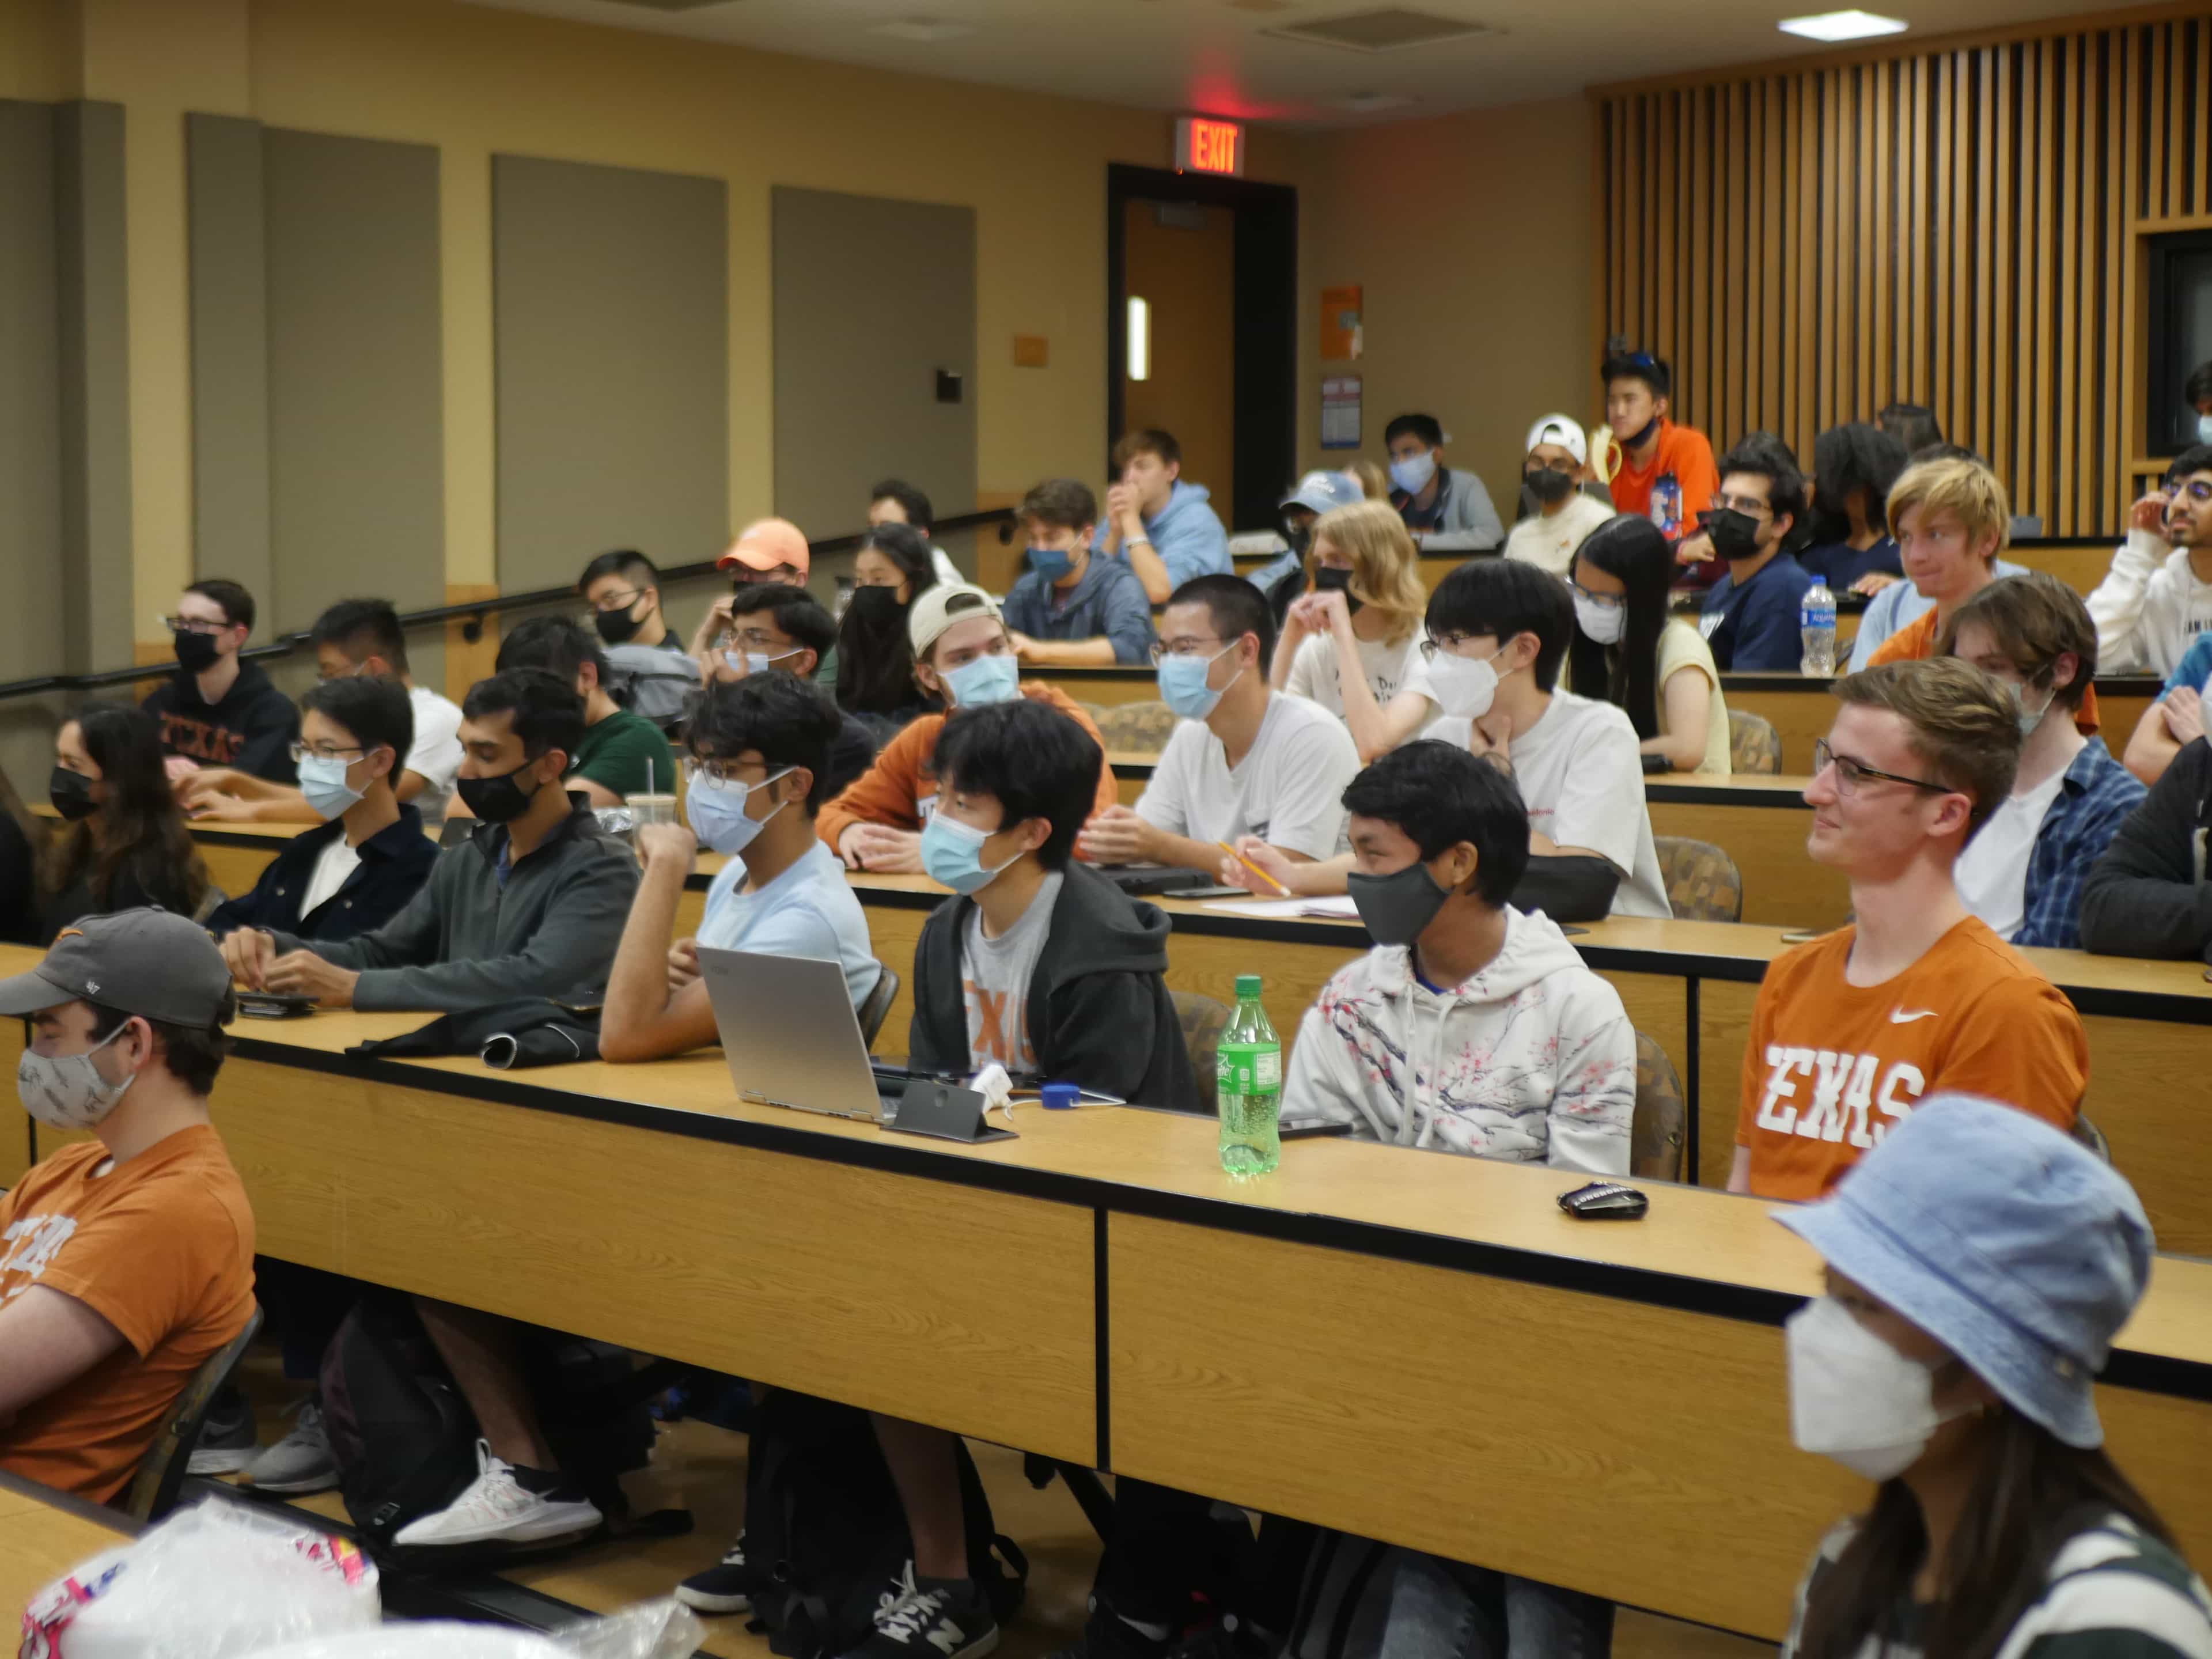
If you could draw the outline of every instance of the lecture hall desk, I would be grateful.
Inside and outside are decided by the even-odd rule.
[[[410,1027],[420,1016],[336,1014],[246,1025],[216,1094],[217,1119],[253,1203],[264,1252],[925,1420],[941,1426],[1478,1562],[1770,1640],[1782,1633],[1794,1582],[1820,1531],[1865,1492],[1839,1468],[1790,1449],[1780,1322],[1817,1283],[1815,1259],[1754,1200],[1656,1184],[1650,1218],[1634,1224],[1577,1224],[1557,1209],[1564,1174],[1340,1139],[1292,1142],[1275,1176],[1241,1184],[1219,1173],[1211,1119],[1135,1110],[1018,1111],[1018,1139],[969,1147],[741,1103],[717,1054],[623,1069],[598,1064],[496,1075],[471,1061],[349,1060],[343,1047]],[[2100,1394],[2113,1448],[2202,1559],[2212,1559],[2212,1264],[2163,1259]],[[33,952],[0,951],[0,971],[19,971]]]
[[[139,1528],[126,1517],[0,1470],[0,1629],[15,1630],[28,1600],[80,1562],[130,1540]]]

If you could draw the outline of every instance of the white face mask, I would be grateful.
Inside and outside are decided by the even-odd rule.
[[[1932,1401],[1934,1375],[1929,1367],[1904,1356],[1831,1297],[1809,1302],[1785,1323],[1793,1440],[1801,1449],[1829,1456],[1870,1480],[1884,1481],[1900,1474],[1919,1459],[1937,1426],[1963,1412],[1938,1413]]]
[[[1490,712],[1501,678],[1493,665],[1500,650],[1489,658],[1470,659],[1441,649],[1430,663],[1427,671],[1431,690],[1440,708],[1445,714],[1456,718],[1480,719]]]
[[[2028,686],[2015,687],[2015,698],[2018,704],[2017,720],[2023,738],[2033,734],[2055,704],[2056,694],[2055,686],[2039,708],[2030,708],[2027,700],[2031,693]]]
[[[1419,494],[1434,477],[1437,465],[1433,451],[1422,451],[1390,464],[1389,470],[1390,479],[1396,488],[1408,494]]]
[[[1578,592],[1573,599],[1576,617],[1581,630],[1596,643],[1610,645],[1618,643],[1625,634],[1626,605],[1607,605]]]
[[[135,1079],[135,1075],[112,1085],[100,1077],[91,1057],[127,1029],[127,1023],[85,1053],[63,1056],[45,1056],[26,1048],[18,1064],[18,1093],[27,1111],[40,1122],[62,1132],[93,1130],[111,1114]]]

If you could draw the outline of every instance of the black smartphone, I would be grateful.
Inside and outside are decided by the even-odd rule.
[[[316,1006],[313,997],[241,991],[236,996],[239,1014],[245,1018],[278,1019],[302,1017],[313,1013]]]

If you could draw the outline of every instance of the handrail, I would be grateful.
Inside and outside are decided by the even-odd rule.
[[[485,617],[496,611],[555,603],[576,596],[574,584],[404,612],[397,618],[403,629],[464,620],[463,637],[471,644],[479,638]],[[58,691],[94,690],[167,676],[178,672],[173,661],[82,674],[58,674],[0,683],[0,700]],[[1003,541],[1014,518],[1013,509],[1002,507],[949,517],[932,526],[933,534],[999,526]],[[310,631],[301,630],[279,636],[270,644],[240,652],[241,660],[258,660],[286,656],[312,641]],[[848,550],[866,538],[865,531],[809,544],[810,560]],[[660,570],[661,581],[671,583],[717,574],[717,562],[707,561]]]

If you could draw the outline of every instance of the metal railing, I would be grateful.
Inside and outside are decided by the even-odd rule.
[[[463,639],[472,644],[481,638],[484,622],[494,613],[562,602],[578,598],[572,584],[401,613],[397,619],[404,630],[461,621]],[[173,661],[81,674],[58,674],[0,683],[0,700],[64,691],[90,691],[171,675],[178,671]],[[932,526],[935,535],[999,526],[1003,541],[1015,515],[1008,507],[951,516]],[[312,642],[311,633],[301,629],[240,653],[241,660],[255,661],[284,657]],[[811,561],[850,550],[866,538],[865,531],[809,544]],[[660,570],[660,582],[666,584],[717,574],[716,561],[706,561]]]

